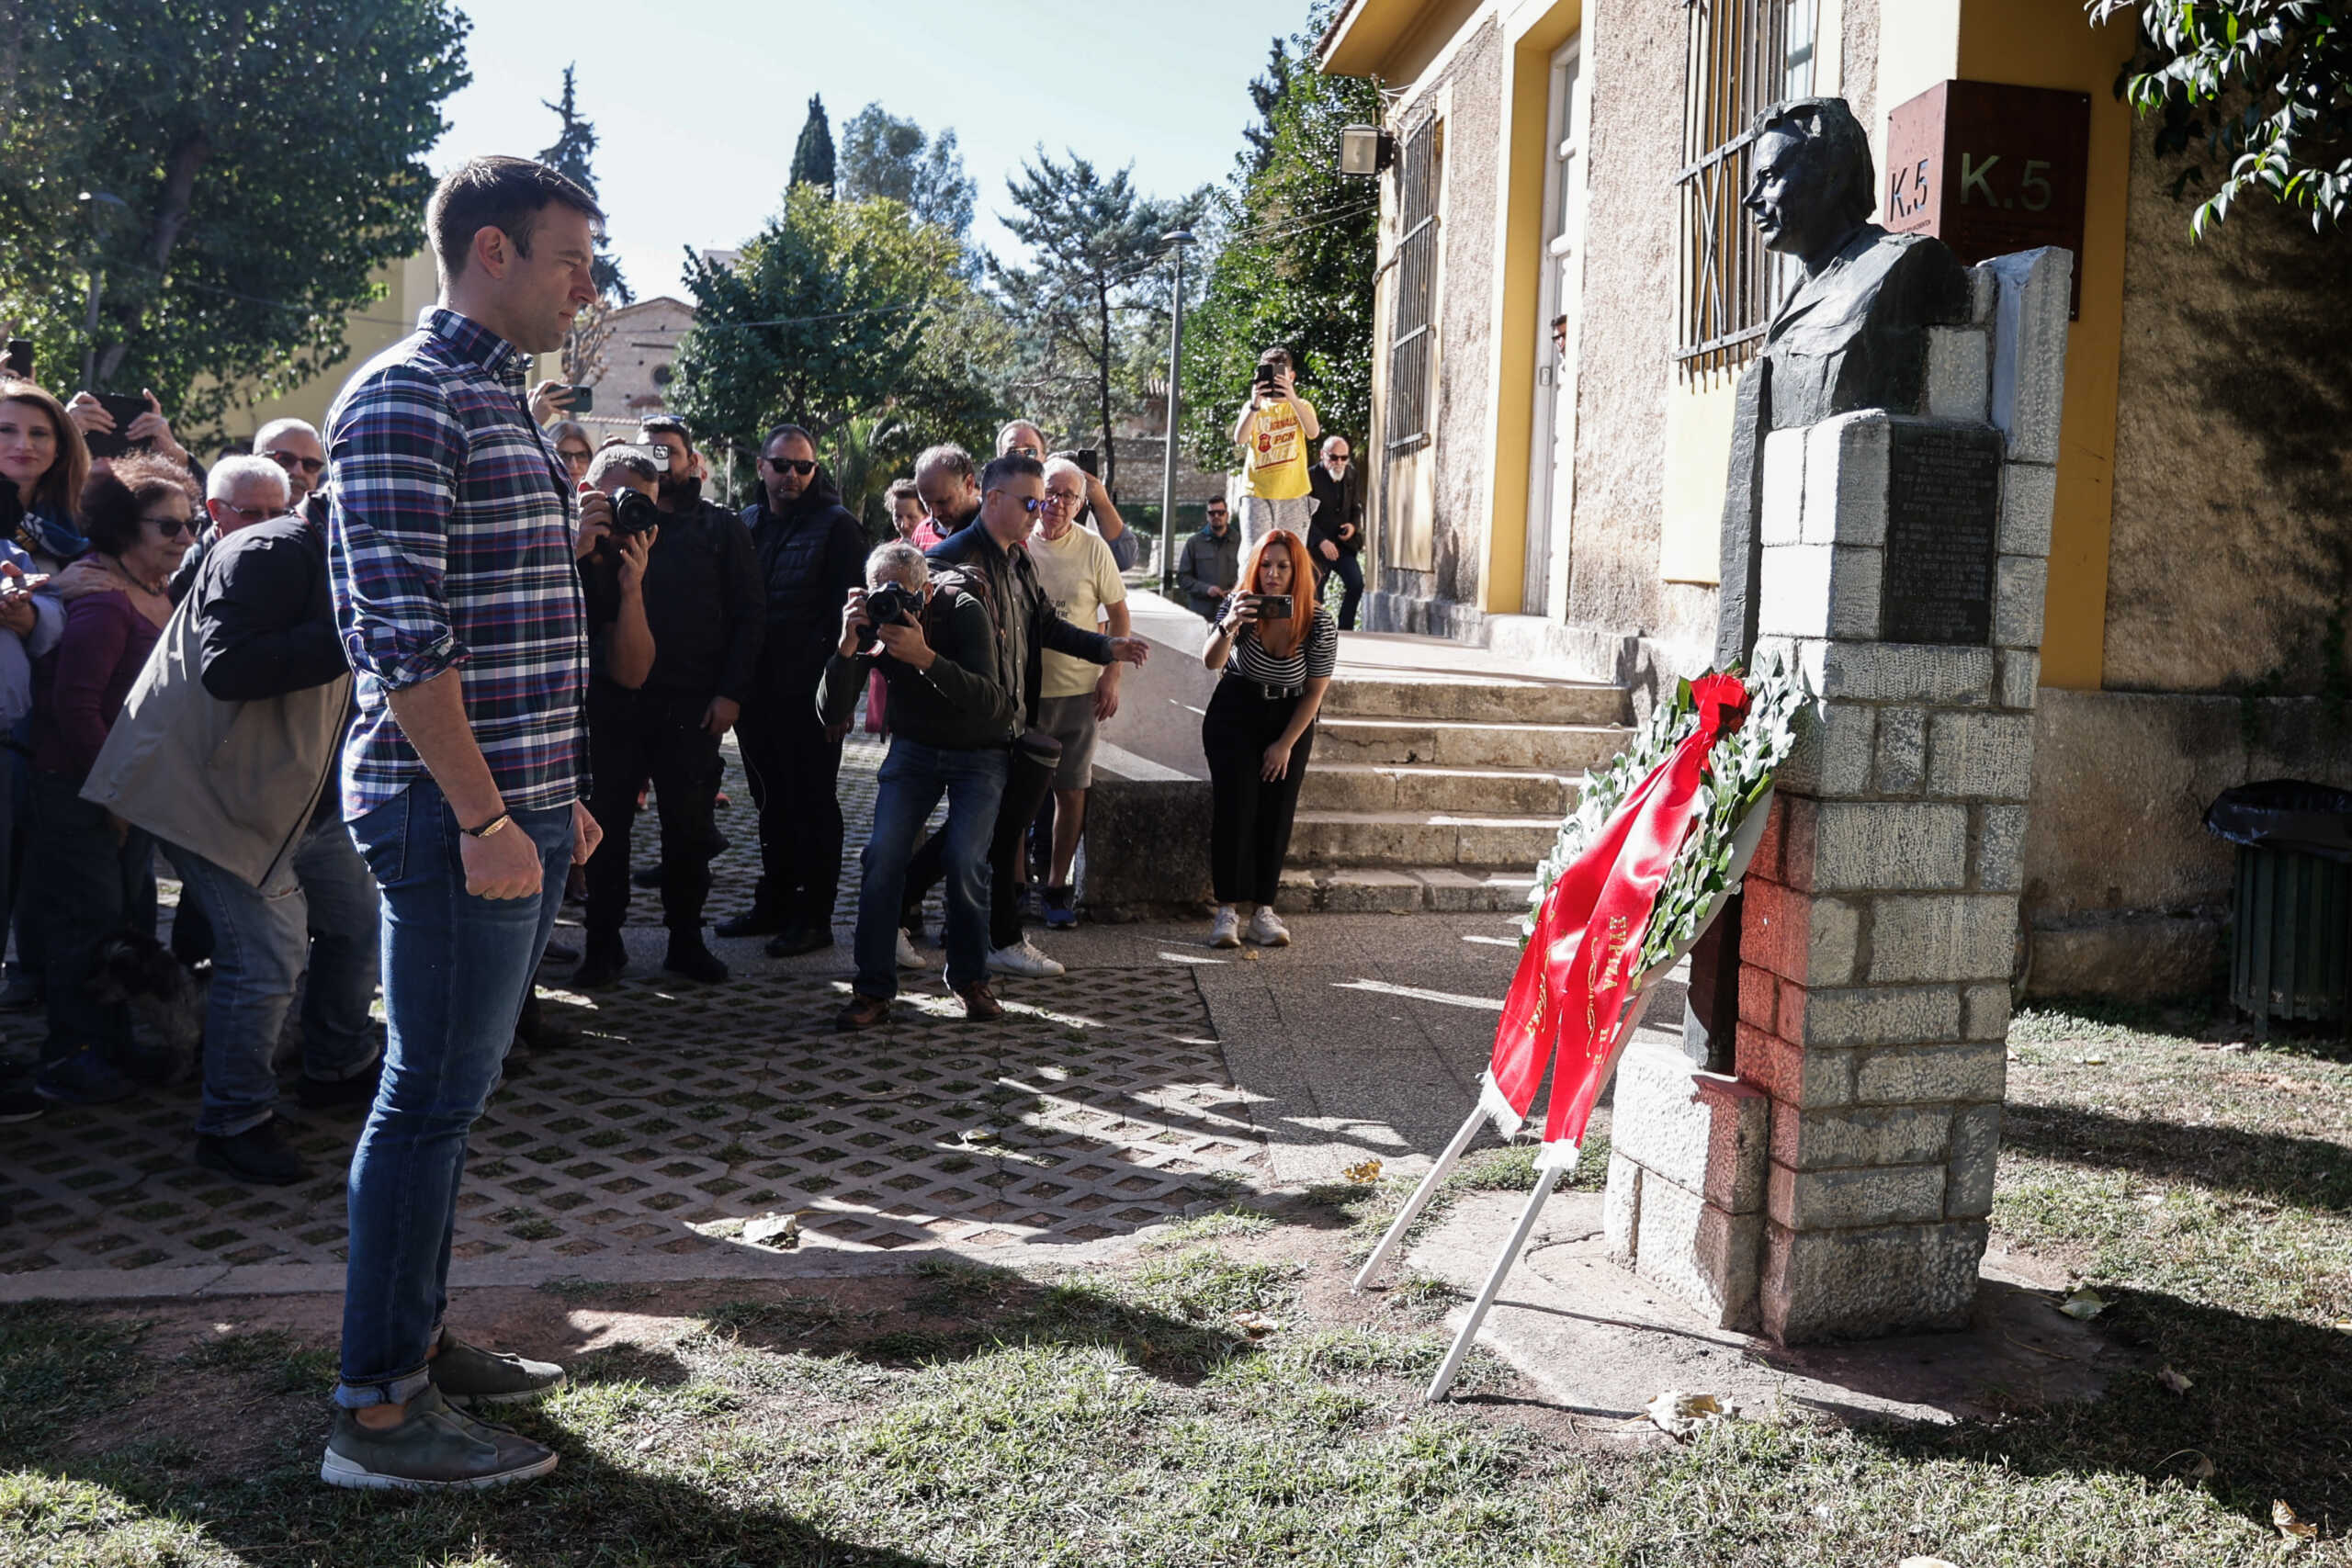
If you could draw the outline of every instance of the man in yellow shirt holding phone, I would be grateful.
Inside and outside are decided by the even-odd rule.
[[[1240,411],[1232,436],[1244,462],[1243,549],[1245,556],[1269,530],[1279,527],[1304,536],[1313,510],[1307,453],[1321,432],[1314,409],[1295,392],[1295,369],[1289,350],[1279,345],[1262,353],[1258,362],[1250,402]]]

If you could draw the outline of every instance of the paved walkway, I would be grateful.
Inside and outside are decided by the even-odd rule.
[[[912,1247],[997,1255],[1035,1248],[1076,1260],[1144,1226],[1237,1195],[1329,1179],[1367,1155],[1409,1169],[1437,1149],[1466,1111],[1516,951],[1510,916],[1301,916],[1289,951],[1211,953],[1200,925],[1096,927],[1039,939],[1071,968],[1065,979],[1001,984],[1011,1018],[994,1026],[967,1026],[933,968],[888,1031],[842,1037],[829,1024],[847,988],[849,908],[881,748],[862,739],[851,745],[842,780],[854,823],[835,950],[779,963],[751,941],[717,944],[738,976],[723,987],[673,986],[661,972],[657,899],[640,892],[629,934],[635,978],[594,996],[548,992],[550,1018],[580,1032],[577,1045],[537,1054],[500,1091],[473,1139],[454,1283],[537,1283],[551,1278],[665,1279],[850,1269]],[[359,1116],[288,1112],[322,1176],[293,1190],[247,1189],[191,1164],[194,1089],[186,1085],[114,1108],[53,1111],[40,1122],[0,1130],[0,1193],[17,1219],[0,1236],[0,1298],[330,1290],[339,1286],[345,1234],[343,1171]],[[736,807],[720,818],[735,846],[720,859],[715,915],[741,907],[757,867],[749,801],[734,773]],[[745,1242],[744,1222],[789,1213],[805,1227],[802,1246],[787,1254]],[[659,835],[648,815],[637,849],[648,864]]]

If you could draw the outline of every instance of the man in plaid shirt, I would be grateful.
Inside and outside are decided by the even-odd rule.
[[[561,1369],[466,1345],[443,1326],[452,1234],[469,1132],[492,1089],[573,863],[586,861],[600,834],[585,807],[585,628],[574,559],[610,523],[605,499],[576,496],[565,467],[527,412],[528,356],[560,348],[575,313],[595,297],[589,271],[599,210],[584,190],[526,159],[479,158],[441,180],[426,210],[442,293],[411,338],[380,355],[349,381],[330,418],[330,571],[343,647],[356,673],[359,710],[343,756],[343,813],[381,889],[383,984],[390,1034],[381,1085],[350,1168],[347,1283],[336,1415],[321,1476],[338,1486],[413,1489],[487,1485],[546,1473],[557,1461],[548,1448],[464,1414],[465,1407],[534,1397],[563,1384]]]

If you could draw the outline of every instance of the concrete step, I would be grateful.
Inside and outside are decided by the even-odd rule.
[[[1600,766],[1622,750],[1632,736],[1630,728],[1611,724],[1557,724],[1475,721],[1332,715],[1328,708],[1317,720],[1313,765],[1358,763],[1394,766],[1413,765],[1453,769],[1491,768],[1546,772],[1573,776]]]
[[[1532,869],[1552,848],[1559,828],[1559,816],[1491,816],[1407,810],[1359,811],[1299,811],[1295,820],[1290,862],[1306,868],[1452,866],[1466,871],[1486,868]]]
[[[1515,913],[1525,910],[1532,878],[1519,872],[1473,873],[1453,867],[1359,868],[1285,868],[1276,903],[1282,912],[1371,913],[1413,913],[1424,911],[1464,913]]]
[[[1567,775],[1551,772],[1376,764],[1325,761],[1319,747],[1302,784],[1301,806],[1309,810],[1343,811],[1415,810],[1520,817],[1563,816],[1571,808],[1576,795],[1575,781]]]
[[[1351,716],[1390,718],[1406,717],[1493,723],[1555,725],[1618,725],[1628,718],[1627,694],[1622,687],[1566,682],[1399,671],[1368,675],[1343,671],[1333,682],[1323,703],[1325,713]]]

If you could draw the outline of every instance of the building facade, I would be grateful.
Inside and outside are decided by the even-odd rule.
[[[2232,857],[2199,826],[2206,802],[2229,784],[2281,775],[2352,784],[2352,695],[2344,606],[2352,585],[2352,476],[2341,437],[2352,396],[2352,242],[2318,240],[2295,214],[2241,204],[2200,243],[2188,235],[2198,191],[2114,92],[2139,40],[2128,21],[2094,28],[2070,0],[1352,0],[1322,39],[1323,69],[1382,82],[1394,154],[1382,175],[1373,432],[1366,441],[1371,625],[1479,642],[1559,673],[1627,683],[1637,702],[1711,657],[1735,386],[1786,284],[1738,211],[1754,112],[1782,97],[1843,96],[1871,135],[1882,221],[1905,227],[1914,190],[1889,165],[1890,114],[1951,82],[2052,89],[2087,100],[2087,131],[2041,161],[1954,161],[1961,199],[2079,210],[2080,233],[2047,593],[2023,959],[2034,991],[2151,994],[2195,988],[2220,958]]]

